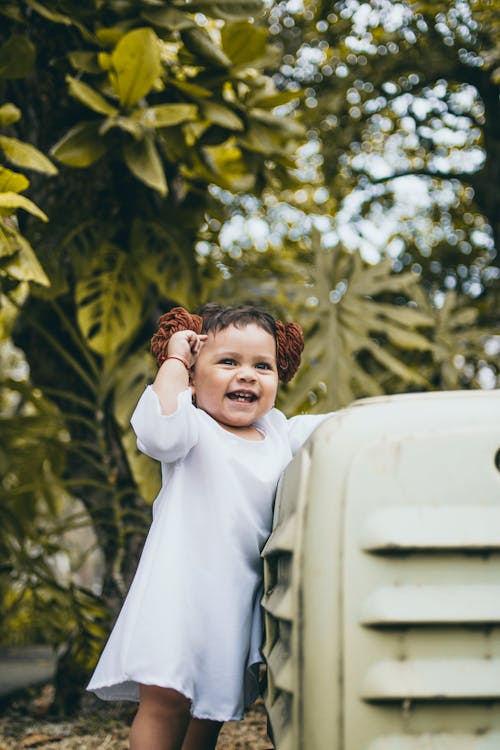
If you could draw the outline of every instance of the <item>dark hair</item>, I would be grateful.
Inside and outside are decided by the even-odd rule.
[[[203,306],[197,313],[203,318],[202,327],[202,333],[215,332],[223,330],[233,325],[239,329],[247,325],[254,324],[262,328],[269,333],[276,339],[276,322],[272,315],[259,308],[250,305],[230,306],[223,306],[211,303]]]
[[[208,304],[200,309],[199,314],[191,314],[182,307],[175,307],[160,317],[159,326],[151,341],[151,350],[159,366],[167,358],[169,338],[178,331],[190,329],[198,333],[216,332],[227,328],[232,325],[239,328],[251,324],[257,325],[274,337],[276,345],[278,377],[283,382],[289,382],[299,367],[304,343],[302,331],[297,323],[283,323],[259,308],[247,305],[235,306],[222,306],[214,304]]]

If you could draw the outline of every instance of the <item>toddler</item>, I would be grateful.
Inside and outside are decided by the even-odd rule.
[[[273,502],[278,479],[291,458],[326,415],[287,418],[274,407],[279,380],[289,382],[299,366],[303,343],[300,327],[293,323],[283,324],[264,311],[250,306],[224,307],[208,304],[197,317],[178,307],[161,317],[159,329],[152,340],[152,349],[160,366],[154,383],[142,394],[131,420],[139,449],[162,464],[162,488],[153,505],[153,520],[132,585],[88,688],[104,699],[141,701],[130,732],[130,750],[214,750],[223,721],[242,719],[243,711],[257,696],[262,628],[260,601],[262,594],[262,564],[260,553],[271,531]]]

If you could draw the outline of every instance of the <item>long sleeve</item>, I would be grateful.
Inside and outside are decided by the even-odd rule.
[[[152,387],[148,386],[142,395],[131,418],[131,423],[137,437],[137,447],[145,454],[159,461],[171,463],[187,455],[198,441],[198,425],[196,409],[192,404],[192,396],[191,389],[187,389],[179,394],[177,402],[177,408],[174,413],[167,415],[162,414],[159,400]]]

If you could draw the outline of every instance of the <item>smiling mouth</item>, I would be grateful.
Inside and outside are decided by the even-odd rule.
[[[249,403],[253,402],[257,400],[257,396],[253,393],[241,391],[237,391],[233,392],[227,393],[227,397],[232,400],[242,403]]]

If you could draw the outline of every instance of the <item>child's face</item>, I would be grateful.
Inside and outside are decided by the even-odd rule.
[[[275,338],[255,323],[239,328],[232,326],[215,333],[209,331],[207,340],[203,343],[192,374],[192,380],[197,406],[205,411],[223,426],[234,428],[242,428],[250,426],[273,407],[277,391],[278,381]]]

